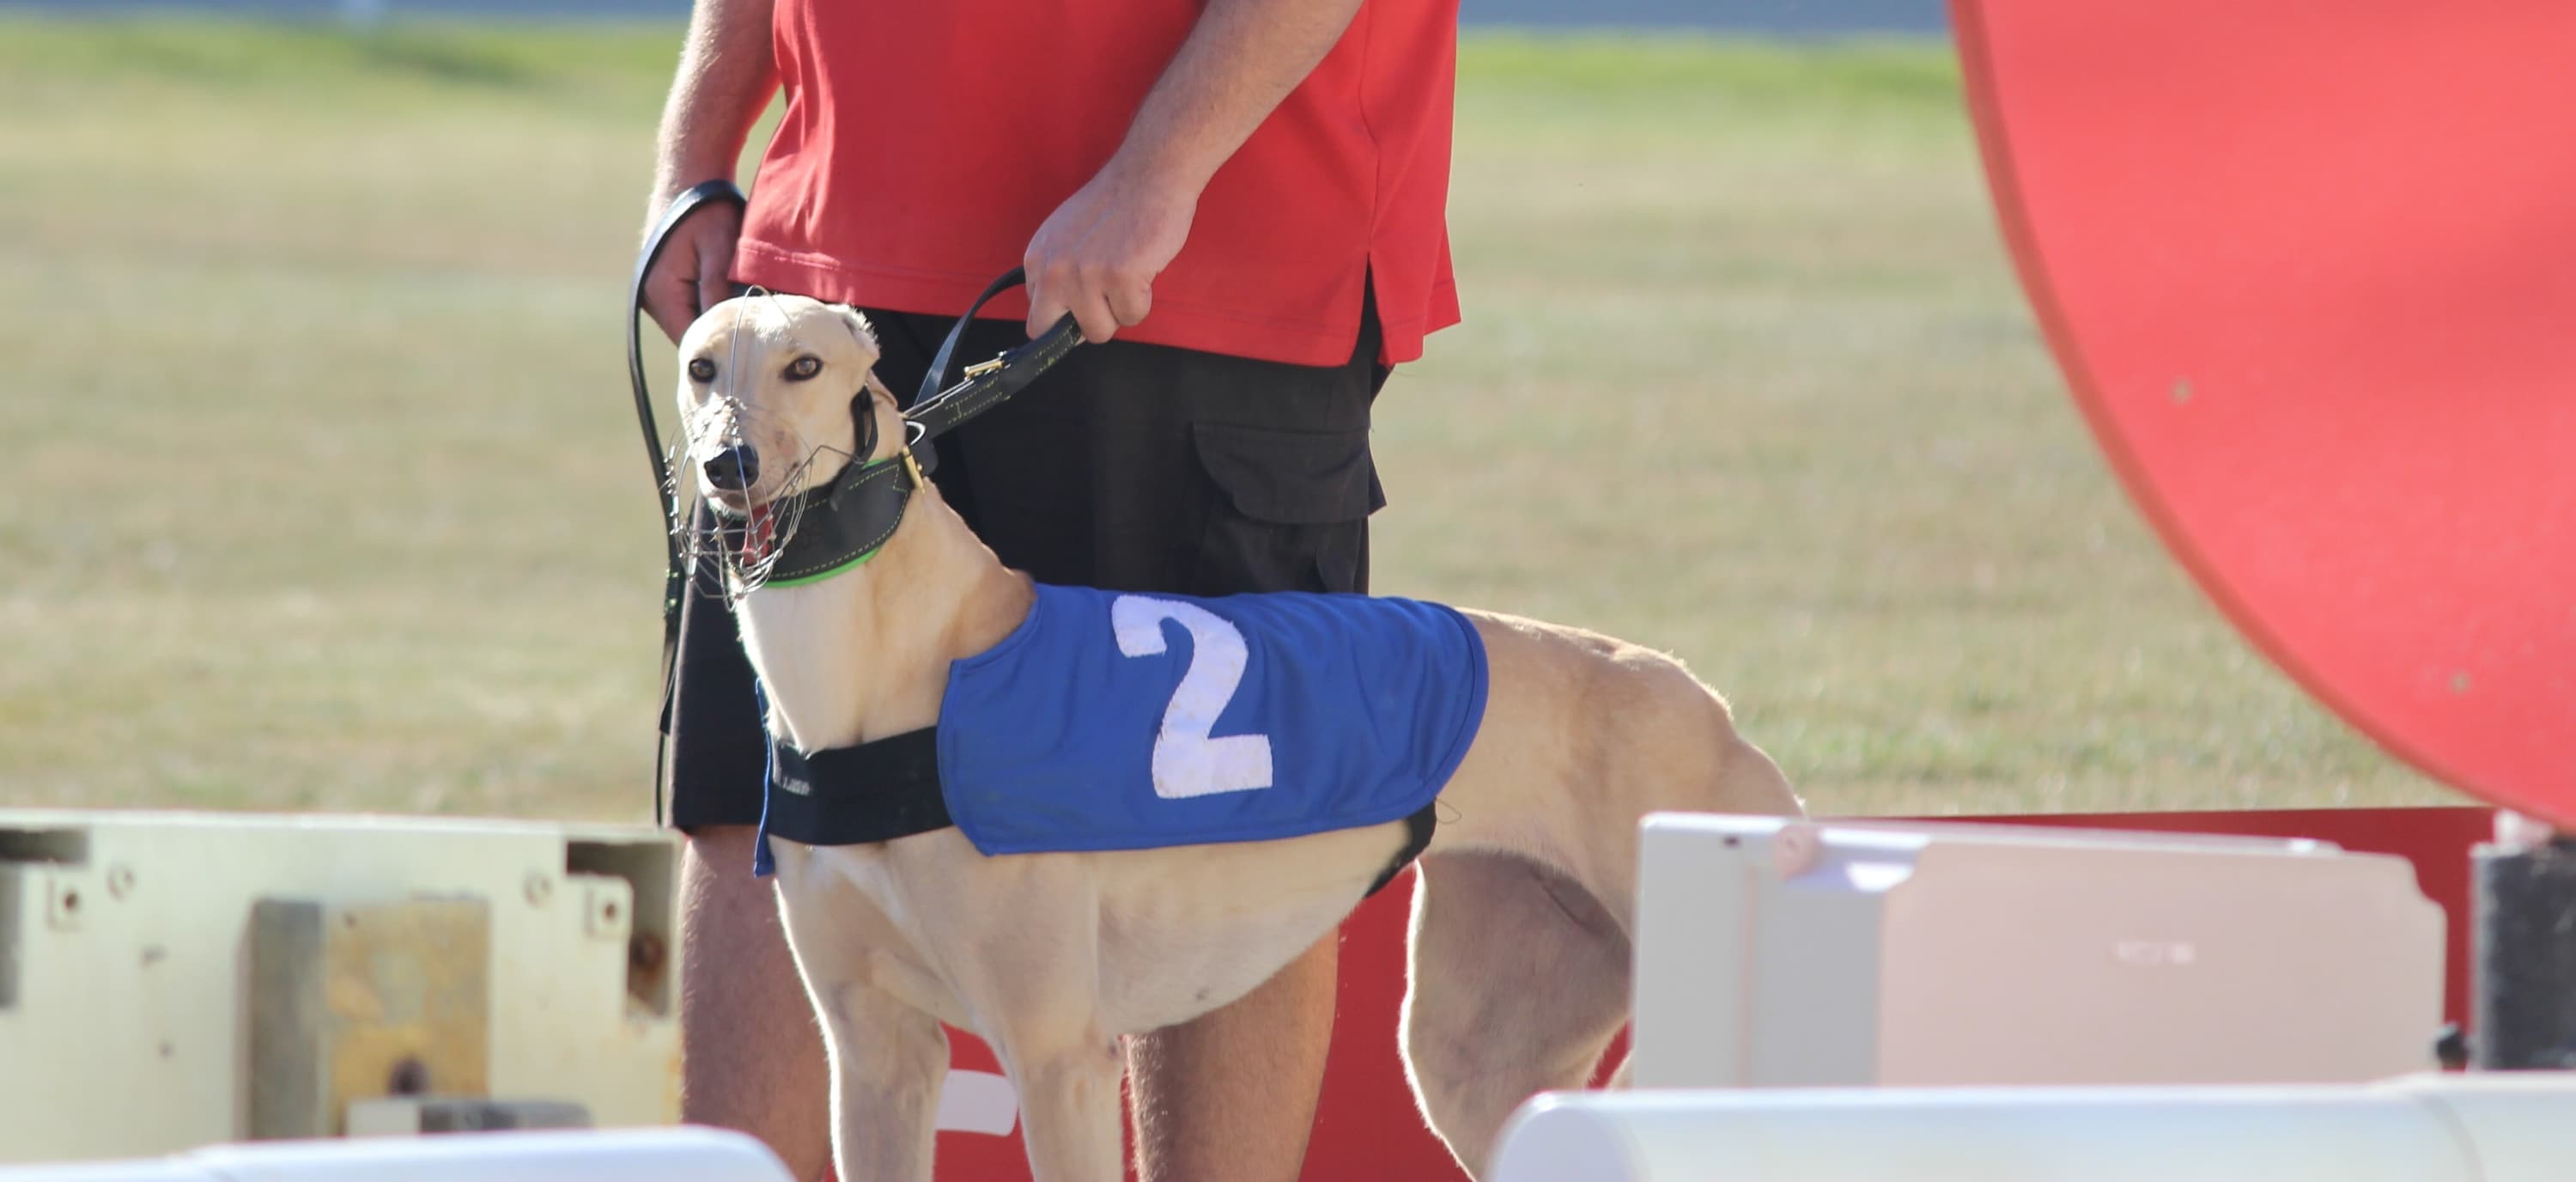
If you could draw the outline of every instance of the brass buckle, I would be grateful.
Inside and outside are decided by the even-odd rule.
[[[1001,358],[997,357],[986,361],[967,365],[962,372],[964,377],[970,379],[977,378],[1001,369],[1005,363]]]
[[[927,478],[918,465],[913,452],[907,445],[901,454],[901,461],[913,488],[918,490],[928,486]]]

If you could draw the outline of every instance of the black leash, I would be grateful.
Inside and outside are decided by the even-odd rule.
[[[646,279],[677,225],[711,203],[743,208],[747,198],[732,182],[719,179],[697,184],[676,196],[646,240],[631,282],[626,335],[630,380],[638,421],[661,502],[667,557],[663,610],[663,658],[655,773],[655,825],[664,824],[663,778],[675,701],[677,648],[681,607],[691,579],[680,540],[687,524],[679,519],[679,479],[665,460],[643,366],[640,328]],[[901,468],[925,475],[936,467],[935,451],[925,446],[932,440],[1016,394],[1083,342],[1077,323],[1069,312],[1041,335],[986,361],[967,366],[958,385],[942,388],[961,338],[979,310],[993,297],[1026,281],[1023,269],[1013,268],[986,288],[951,327],[935,355],[911,407],[904,409],[907,435]],[[871,520],[838,532],[882,542],[892,531],[912,490],[910,479],[892,478],[896,493],[867,495],[866,485],[886,486],[870,464],[854,461],[825,486],[823,504],[862,506]],[[846,489],[859,491],[855,498],[840,495]]]
[[[678,486],[664,457],[643,367],[640,332],[646,279],[678,223],[710,202],[742,208],[747,204],[744,194],[728,180],[715,180],[697,184],[676,196],[646,240],[633,274],[625,330],[631,387],[637,415],[665,524],[666,568],[663,609],[662,681],[658,711],[654,789],[655,826],[664,824],[663,778],[674,705],[676,654],[682,597],[689,582],[681,548],[682,523],[678,520]]]

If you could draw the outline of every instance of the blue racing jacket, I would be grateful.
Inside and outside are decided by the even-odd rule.
[[[1428,805],[1455,770],[1479,730],[1487,694],[1486,652],[1471,622],[1454,609],[1421,601],[1344,594],[1278,593],[1199,598],[1040,585],[1029,617],[995,648],[951,665],[938,728],[938,771],[951,818],[986,854],[1134,848],[1290,837],[1399,820]]]
[[[880,841],[955,824],[984,855],[1144,848],[1286,838],[1410,819],[1414,836],[1389,876],[1430,840],[1429,808],[1478,734],[1488,697],[1487,655],[1474,625],[1455,609],[1423,601],[1346,594],[1278,593],[1209,597],[1124,593],[1039,584],[1029,616],[991,650],[951,663],[937,727],[854,747],[805,754],[773,739],[762,831],[812,845]],[[770,872],[767,841],[758,842],[755,873]]]

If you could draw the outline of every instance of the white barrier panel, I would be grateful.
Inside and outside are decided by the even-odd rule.
[[[1498,1138],[1490,1182],[2207,1182],[2565,1182],[2576,1146],[2576,1074],[2422,1075],[2370,1085],[2131,1088],[1785,1089],[1551,1093],[1525,1104]]]
[[[1767,817],[1656,814],[1643,821],[1631,1080],[1638,1088],[1695,1087],[2360,1083],[2432,1068],[2442,1011],[2444,918],[2403,858],[2346,852],[2326,843],[1952,823],[1806,822]]]
[[[223,1145],[162,1159],[52,1166],[0,1167],[0,1182],[484,1182],[794,1182],[782,1163],[757,1139],[705,1127],[569,1132],[519,1132]]]

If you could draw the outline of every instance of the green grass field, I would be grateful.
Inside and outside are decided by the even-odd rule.
[[[244,25],[0,22],[0,352],[12,369],[0,415],[9,473],[0,537],[0,804],[383,810],[629,819],[647,816],[658,630],[659,526],[625,399],[618,317],[677,27],[404,29],[369,39]],[[2428,802],[2450,799],[2312,705],[2236,637],[2156,545],[2098,460],[2032,325],[1993,227],[1950,56],[1937,43],[1781,46],[1685,39],[1531,40],[1475,35],[1462,56],[1452,228],[1468,317],[1387,389],[1378,434],[1391,506],[1379,519],[1378,589],[1577,622],[1680,653],[1723,690],[1820,811],[1881,813]]]

